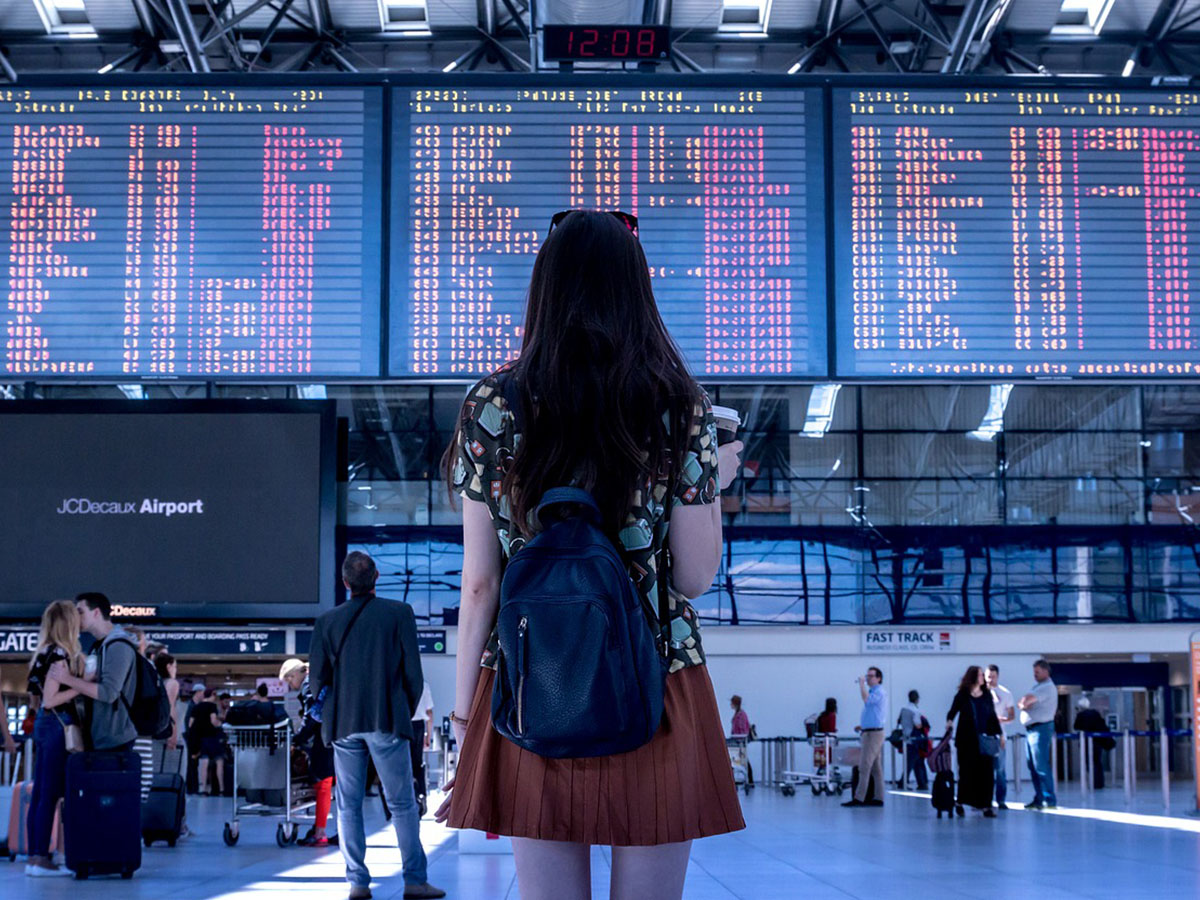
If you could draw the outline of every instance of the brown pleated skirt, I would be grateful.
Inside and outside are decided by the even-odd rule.
[[[484,669],[475,694],[451,800],[449,825],[509,836],[613,846],[644,846],[678,842],[736,831],[745,828],[711,681],[705,666],[693,666],[668,675],[662,724],[650,743],[628,753],[596,758],[548,759],[525,750],[499,735],[491,726],[490,707],[495,671]]]

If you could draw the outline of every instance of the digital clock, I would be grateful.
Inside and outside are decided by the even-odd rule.
[[[545,60],[631,60],[644,61],[665,60],[669,57],[670,31],[669,26],[643,25],[548,25],[543,25],[543,55]]]

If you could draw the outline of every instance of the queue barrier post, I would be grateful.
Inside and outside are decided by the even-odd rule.
[[[1131,732],[1126,728],[1122,738],[1122,758],[1123,766],[1122,771],[1125,800],[1127,805],[1132,804],[1133,794],[1133,740]]]
[[[1090,736],[1084,731],[1080,736],[1080,753],[1081,797],[1089,798],[1092,786],[1091,775],[1091,768],[1092,758],[1089,752]]]
[[[1057,783],[1058,779],[1058,748],[1059,742],[1056,735],[1050,740],[1051,748],[1051,775]]]
[[[1024,744],[1025,736],[1022,734],[1010,736],[1011,740],[1013,763],[1013,784],[1014,796],[1020,797],[1021,793],[1021,764],[1023,756]]]
[[[1166,812],[1170,810],[1170,787],[1168,731],[1165,727],[1160,730],[1160,772],[1163,807]]]

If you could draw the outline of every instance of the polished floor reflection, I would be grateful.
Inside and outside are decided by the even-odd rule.
[[[1177,811],[1188,808],[1188,791],[1180,784],[1172,796],[1176,819],[1153,814],[1161,805],[1161,793],[1142,791],[1133,813],[1126,811],[1120,790],[1101,794],[1101,809],[1083,810],[1067,792],[1059,815],[1012,810],[993,822],[980,817],[938,822],[924,797],[893,794],[884,809],[843,810],[834,798],[789,797],[760,789],[745,799],[746,832],[696,843],[686,890],[687,900],[746,900],[762,898],[871,898],[1036,896],[1041,900],[1132,897],[1189,898],[1200,896],[1200,821]],[[234,848],[224,847],[220,836],[228,802],[193,800],[188,811],[197,834],[172,850],[159,845],[145,852],[143,867],[131,882],[100,878],[82,884],[67,879],[29,880],[20,864],[0,863],[0,897],[8,899],[97,900],[269,900],[286,897],[339,899],[347,894],[338,852],[275,847],[273,819],[244,819],[241,842]],[[518,900],[512,857],[459,854],[457,835],[427,820],[421,825],[430,861],[430,880],[464,900]],[[382,900],[402,897],[399,856],[376,805],[371,804],[369,824],[375,828],[368,860],[375,878],[374,895]],[[596,899],[607,897],[608,851],[597,848],[592,856]]]

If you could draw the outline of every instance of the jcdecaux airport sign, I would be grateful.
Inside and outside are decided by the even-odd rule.
[[[954,653],[955,634],[953,629],[939,628],[926,628],[896,627],[894,628],[866,628],[861,631],[861,649],[863,654],[875,654],[888,653],[923,654]]]

